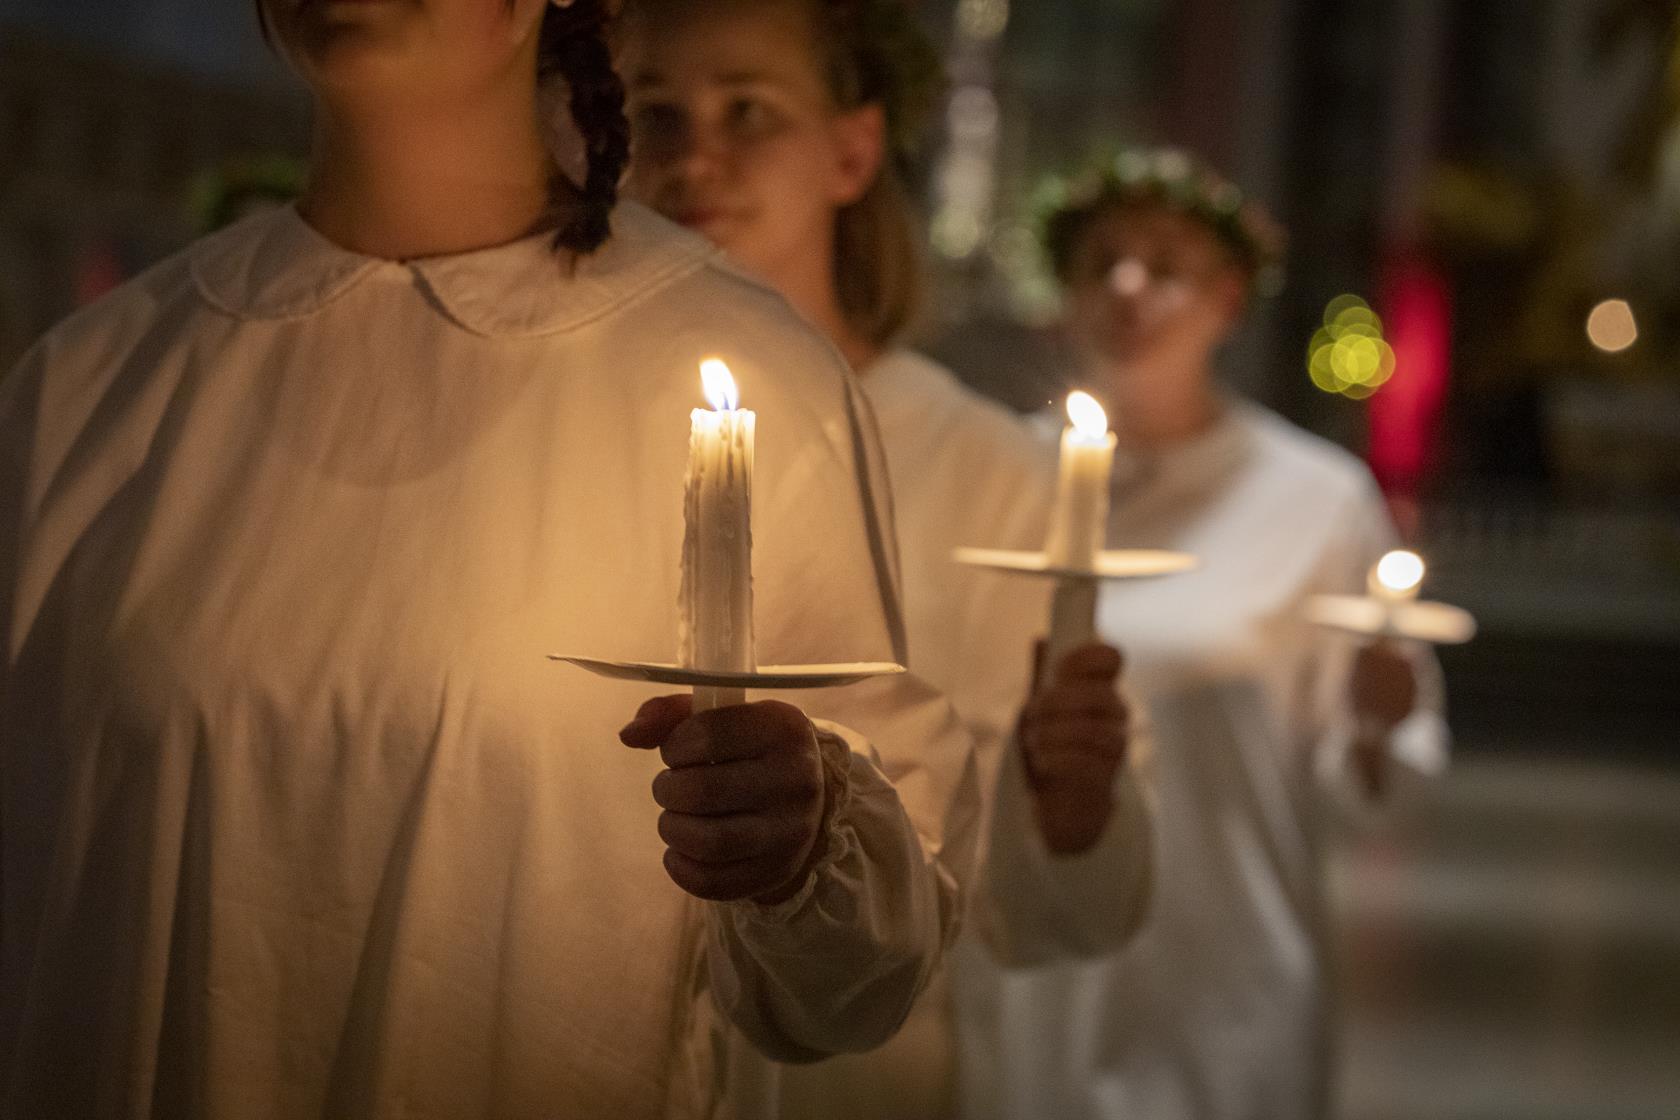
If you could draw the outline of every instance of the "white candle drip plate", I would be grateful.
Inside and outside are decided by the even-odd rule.
[[[906,668],[893,662],[869,662],[772,666],[764,666],[752,671],[702,670],[665,662],[616,661],[570,655],[549,655],[549,660],[566,662],[600,676],[616,679],[694,687],[732,688],[765,690],[830,688],[852,684],[870,678],[904,673]]]
[[[1306,602],[1304,612],[1307,619],[1317,625],[1363,636],[1407,639],[1442,645],[1463,644],[1475,635],[1477,627],[1474,617],[1464,609],[1445,603],[1426,600],[1388,604],[1369,596],[1347,595],[1315,595]]]
[[[1056,578],[1083,578],[1103,580],[1150,578],[1182,573],[1196,568],[1200,562],[1192,554],[1165,550],[1110,550],[1099,553],[1091,569],[1052,566],[1047,553],[967,547],[955,549],[951,558],[959,564],[1005,572]]]

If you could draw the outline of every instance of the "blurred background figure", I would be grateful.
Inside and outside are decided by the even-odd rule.
[[[1291,268],[1279,295],[1254,307],[1221,363],[1227,385],[1365,457],[1432,572],[1428,594],[1470,607],[1483,626],[1475,643],[1441,653],[1450,692],[1455,764],[1405,826],[1327,850],[1344,1074],[1336,1112],[1349,1120],[1670,1118],[1680,1091],[1680,897],[1671,889],[1680,846],[1680,270],[1680,65],[1672,0],[1542,0],[1513,6],[1459,0],[921,0],[912,5],[939,46],[952,79],[927,156],[908,170],[907,193],[926,219],[934,293],[915,339],[965,380],[1024,412],[1059,398],[1072,363],[1052,331],[1057,293],[1032,235],[1044,184],[1106,137],[1199,151],[1262,201],[1292,232]],[[307,150],[306,103],[263,47],[246,6],[182,0],[0,0],[0,368],[80,300],[192,237],[191,183],[230,155]],[[1384,385],[1313,375],[1314,340],[1353,295],[1374,311],[1396,360]]]
[[[1153,907],[1138,940],[1107,960],[1020,972],[991,968],[975,954],[964,957],[956,983],[967,1115],[1226,1120],[1326,1116],[1330,1045],[1328,953],[1320,876],[1320,786],[1358,810],[1394,800],[1400,789],[1444,770],[1446,747],[1437,670],[1427,654],[1382,643],[1360,645],[1310,625],[1302,610],[1313,593],[1363,594],[1368,571],[1395,540],[1377,486],[1356,457],[1216,385],[1212,362],[1257,292],[1276,285],[1283,235],[1239,189],[1181,150],[1127,150],[1073,179],[1044,225],[1047,250],[1065,294],[1065,328],[1078,365],[1072,379],[1105,401],[1120,442],[1113,475],[1110,545],[1188,550],[1201,564],[1186,576],[1104,586],[1098,614],[1102,636],[1127,650],[1134,679],[1154,720],[1160,805]]]

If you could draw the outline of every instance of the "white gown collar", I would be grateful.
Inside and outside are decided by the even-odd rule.
[[[190,267],[197,286],[209,303],[245,320],[284,320],[310,317],[378,271],[403,270],[411,273],[441,311],[468,331],[490,337],[528,337],[568,330],[601,316],[661,280],[694,267],[718,253],[709,243],[633,203],[622,203],[614,210],[612,239],[572,269],[557,255],[547,232],[486,249],[401,262],[366,256],[340,247],[312,229],[292,205],[255,215],[200,241],[191,251]]]
[[[1167,476],[1190,479],[1222,476],[1245,461],[1250,451],[1258,410],[1253,404],[1232,395],[1222,394],[1220,413],[1208,430],[1165,448],[1143,451],[1123,445],[1117,450],[1114,463],[1114,479],[1119,484],[1137,477]]]

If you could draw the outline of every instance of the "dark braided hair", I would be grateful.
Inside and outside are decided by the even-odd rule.
[[[630,127],[624,111],[625,89],[612,63],[608,37],[610,19],[605,0],[575,0],[567,7],[548,6],[543,16],[538,47],[538,81],[559,77],[569,86],[569,112],[583,139],[587,155],[587,170],[582,186],[575,186],[579,204],[574,215],[556,233],[556,246],[584,255],[596,249],[609,238],[611,213],[617,201],[620,180],[629,159]]]

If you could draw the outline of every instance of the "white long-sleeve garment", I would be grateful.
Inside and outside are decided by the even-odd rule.
[[[1078,859],[1052,858],[1037,834],[1013,756],[1012,729],[1029,690],[1033,644],[1046,630],[1051,584],[959,566],[950,560],[953,549],[963,546],[1042,549],[1056,480],[1056,453],[1013,415],[962,386],[952,374],[916,353],[900,349],[884,353],[859,379],[881,430],[899,533],[912,670],[945,692],[976,738],[987,808],[1001,799],[1002,809],[987,813],[985,869],[958,954],[1001,953],[1014,961],[1051,959],[1117,945],[1136,927],[1149,903],[1152,819],[1147,796],[1149,747],[1137,718],[1131,760],[1116,782],[1117,808],[1098,846]],[[781,1112],[789,1120],[934,1120],[954,1114],[957,1093],[956,1038],[949,979],[938,973],[898,1036],[875,1051],[786,1071]]]
[[[1366,570],[1392,538],[1380,497],[1361,463],[1254,405],[1233,402],[1210,433],[1151,459],[1117,456],[1111,534],[1114,547],[1172,547],[1197,554],[1202,566],[1185,576],[1104,586],[1100,608],[1100,632],[1126,652],[1128,672],[1153,717],[1158,806],[1154,903],[1136,940],[1107,959],[1007,973],[975,953],[955,961],[966,1120],[1306,1120],[1323,1114],[1328,1068],[1326,949],[1319,880],[1322,778],[1346,778],[1346,688],[1354,643],[1308,627],[1299,612],[1314,592],[1362,592]],[[1419,656],[1427,700],[1395,733],[1392,748],[1403,768],[1433,772],[1444,763],[1445,739],[1433,662]]]
[[[667,661],[675,652],[684,460],[701,356],[725,356],[758,418],[755,526],[758,652],[764,664],[894,659],[903,649],[881,463],[843,363],[772,294],[727,269],[701,240],[627,204],[608,245],[567,274],[544,238],[403,265],[334,247],[289,209],[247,220],[168,261],[48,335],[0,389],[0,1114],[29,1119],[707,1117],[762,1106],[770,1061],[740,1047],[738,1030],[775,1058],[800,1059],[874,1044],[898,1025],[953,927],[975,812],[971,745],[942,698],[908,677],[791,698],[853,747],[825,858],[798,896],[779,906],[700,904],[666,878],[649,785],[660,758],[619,745],[615,732],[658,687],[607,682],[544,659],[551,651]]]

